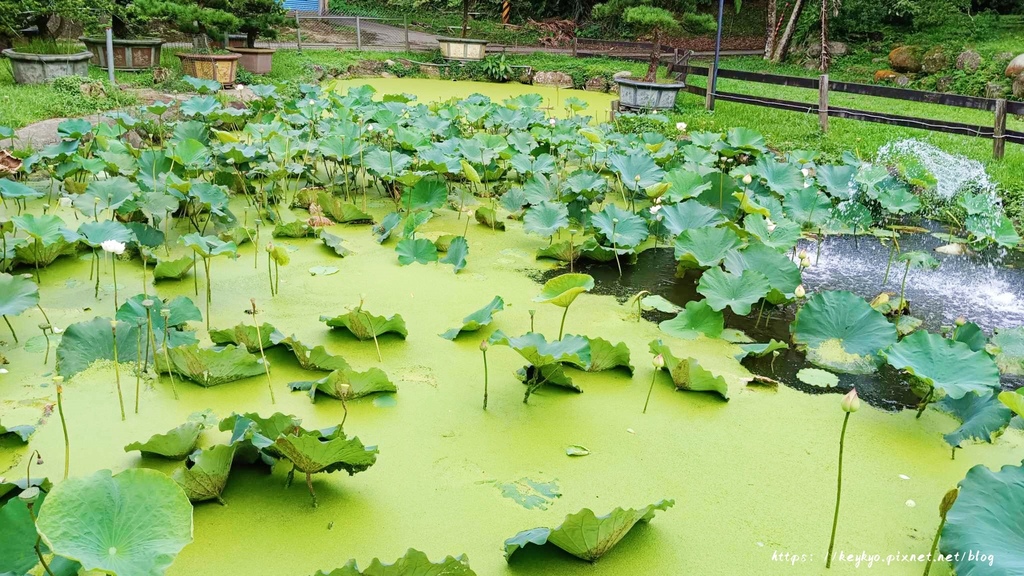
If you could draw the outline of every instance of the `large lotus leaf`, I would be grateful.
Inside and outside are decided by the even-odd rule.
[[[340,224],[350,224],[371,223],[373,218],[351,203],[343,203],[340,199],[325,192],[320,192],[317,197],[317,202],[329,217],[336,222]]]
[[[390,317],[376,316],[364,310],[360,306],[334,318],[322,314],[320,321],[324,322],[331,328],[347,330],[360,340],[370,340],[387,333],[393,333],[405,339],[408,333],[404,320],[400,314],[395,314]]]
[[[398,227],[402,220],[401,214],[397,212],[391,212],[382,218],[380,222],[372,227],[372,231],[375,236],[378,243],[384,243]]]
[[[226,485],[237,446],[219,444],[208,448],[200,450],[190,455],[184,465],[173,472],[171,477],[183,490],[191,502],[199,502],[213,500],[221,501],[220,496]]]
[[[102,243],[106,241],[111,240],[123,243],[128,243],[134,241],[134,235],[130,229],[120,222],[109,220],[98,222],[88,221],[80,225],[78,231],[86,244],[93,248],[99,248]]]
[[[642,243],[649,235],[648,225],[642,218],[613,204],[609,204],[600,212],[594,215],[592,219],[593,224],[608,240],[609,244],[614,244],[615,249],[632,249]]]
[[[777,162],[767,155],[763,155],[758,160],[754,168],[756,174],[762,178],[769,189],[780,196],[784,196],[792,192],[804,189],[804,178],[799,168],[792,164],[784,162]]]
[[[687,302],[685,309],[677,314],[674,318],[661,322],[658,327],[669,336],[690,340],[698,338],[701,334],[711,338],[719,338],[724,330],[724,317],[722,312],[714,310],[705,300]]]
[[[391,564],[384,564],[375,557],[365,571],[360,571],[355,560],[350,560],[342,567],[327,573],[319,571],[313,576],[477,576],[468,566],[468,559],[464,554],[457,557],[448,556],[438,563],[432,563],[424,553],[414,549],[409,549],[404,556]]]
[[[823,225],[830,217],[832,210],[832,205],[828,197],[820,192],[817,188],[813,187],[803,188],[786,194],[783,206],[786,217],[792,220],[804,228],[817,228]]]
[[[444,257],[438,260],[439,263],[452,264],[456,274],[466,267],[469,250],[468,242],[464,236],[456,236],[449,241],[446,253]]]
[[[664,179],[665,173],[647,153],[636,152],[628,155],[618,154],[611,154],[608,159],[610,165],[619,177],[626,188],[635,192],[643,190],[660,182]]]
[[[237,245],[233,242],[226,242],[221,240],[215,236],[202,236],[198,231],[181,237],[180,240],[185,246],[190,248],[200,256],[205,258],[209,258],[221,255],[226,255],[233,258],[237,256]]]
[[[662,223],[671,235],[675,236],[685,231],[707,227],[712,227],[725,222],[725,218],[719,210],[704,205],[694,200],[688,200],[681,203],[665,206],[659,210],[658,214],[662,219]]]
[[[406,192],[411,195],[410,202],[412,210],[434,210],[442,207],[447,199],[447,188],[444,182],[440,180],[431,178],[422,178]]]
[[[475,332],[491,323],[494,314],[504,309],[504,300],[499,296],[495,296],[492,301],[480,309],[470,314],[463,319],[463,325],[457,328],[453,328],[440,335],[443,339],[454,340],[463,332]]]
[[[700,174],[694,171],[686,169],[676,169],[666,174],[664,181],[671,186],[666,194],[667,199],[678,202],[684,200],[695,198],[711,188],[711,184],[703,180]]]
[[[153,272],[154,281],[165,279],[173,279],[180,280],[195,266],[195,261],[192,257],[184,256],[174,260],[158,260]]]
[[[390,381],[385,372],[377,368],[371,368],[364,372],[357,372],[348,368],[334,370],[327,376],[319,380],[289,383],[289,387],[294,391],[308,391],[311,400],[315,402],[315,397],[318,392],[334,398],[348,400],[362,397],[378,393],[393,393],[398,391],[394,383]]]
[[[877,199],[880,205],[888,212],[895,214],[904,213],[909,214],[914,213],[921,209],[922,203],[905,185],[899,184],[898,185],[886,186],[879,191]]]
[[[124,452],[139,451],[144,455],[157,456],[180,461],[193,451],[203,428],[202,423],[189,421],[163,434],[155,434],[147,442],[134,442],[125,446]]]
[[[789,250],[797,244],[801,237],[801,231],[800,226],[786,219],[780,220],[770,225],[768,220],[759,215],[749,215],[744,220],[744,229],[767,246],[776,250],[784,252]]]
[[[669,373],[677,389],[681,390],[705,392],[715,392],[722,396],[725,400],[729,400],[729,387],[725,376],[717,374],[713,371],[700,365],[697,359],[685,357],[679,358],[660,340],[654,340],[649,345],[651,353],[655,355],[661,355],[665,361],[664,369]]]
[[[967,344],[973,351],[978,351],[985,350],[988,344],[988,339],[981,327],[972,322],[968,322],[960,326],[956,327],[951,339]],[[999,365],[998,356],[997,358],[997,366]]]
[[[43,197],[45,194],[23,184],[5,178],[0,180],[0,195],[5,199],[29,200]]]
[[[76,233],[64,230],[68,235],[67,239],[63,234],[50,242],[30,240],[26,243],[17,243],[14,247],[15,261],[31,266],[37,266],[42,267],[47,266],[61,256],[76,254],[77,248]]]
[[[547,342],[543,335],[538,333],[528,333],[518,337],[509,337],[497,329],[488,341],[493,345],[505,345],[515,350],[526,360],[536,367],[554,364],[567,363],[574,365],[579,368],[584,369],[590,364],[590,354],[589,341],[581,336],[565,335],[562,340]]]
[[[324,440],[318,432],[305,432],[280,436],[275,441],[275,445],[280,452],[294,464],[297,470],[309,474],[324,472],[332,472],[343,469],[351,475],[364,471],[375,463],[378,451],[375,446],[364,446],[357,436],[350,439],[339,429]]]
[[[217,345],[233,344],[237,346],[244,346],[249,352],[254,353],[268,349],[285,338],[273,325],[263,322],[258,331],[253,324],[240,324],[231,329],[211,330],[209,334],[211,341]]]
[[[266,453],[276,459],[280,455],[275,446],[274,442],[280,435],[297,433],[302,431],[300,418],[278,412],[266,418],[262,417],[256,413],[234,414],[220,421],[219,426],[220,431],[231,431],[230,444],[235,445],[243,441],[260,451]]]
[[[67,327],[56,350],[56,364],[58,374],[68,379],[85,370],[93,363],[99,360],[114,360],[114,335],[112,331],[110,319],[97,317],[90,321],[75,323]],[[137,358],[139,325],[119,322],[116,328],[118,360],[124,362]]]
[[[609,341],[599,337],[593,338],[587,337],[590,347],[590,363],[585,370],[592,372],[611,370],[617,368],[621,368],[632,374],[634,369],[630,362],[630,352],[624,341],[614,345]]]
[[[19,498],[11,498],[0,510],[0,534],[4,534],[0,541],[0,574],[19,576],[28,574],[30,570],[38,564],[38,559],[35,547],[38,538],[34,519],[25,502]],[[43,492],[35,504],[39,507],[41,500],[46,500]]]
[[[927,252],[917,251],[908,251],[900,254],[898,260],[911,268],[920,269],[933,269],[939,266],[940,262]]]
[[[794,342],[805,349],[811,362],[824,368],[843,373],[866,374],[874,372],[882,362],[879,352],[896,342],[896,329],[882,314],[875,310],[863,299],[847,291],[826,291],[811,296],[798,312],[791,328]]]
[[[396,247],[396,251],[399,263],[404,266],[414,263],[425,264],[438,261],[438,252],[436,246],[429,239],[423,239],[405,238],[398,243]]]
[[[882,352],[889,364],[898,369],[903,370],[953,399],[959,399],[970,392],[983,394],[1000,388],[999,373],[993,358],[984,352],[975,352],[966,344],[923,331],[917,331]]]
[[[165,301],[153,296],[147,297],[143,294],[138,294],[125,301],[118,310],[115,317],[119,321],[134,326],[143,327],[147,325],[147,308],[143,303],[147,300],[153,301],[153,305],[149,307],[154,340],[158,347],[162,346],[165,338],[165,323],[170,329],[166,331],[171,347],[192,344],[198,341],[194,332],[184,330],[187,322],[193,321],[198,322],[202,321],[202,315],[191,299],[185,296],[180,296],[170,301]],[[165,321],[161,311],[166,308],[170,313]]]
[[[999,472],[993,472],[983,465],[977,465],[969,470],[965,478],[959,483],[960,491],[959,496],[947,515],[947,520],[942,532],[939,551],[953,559],[953,566],[957,576],[1017,576],[1024,573],[1024,466],[1004,466]],[[967,551],[975,551],[979,554],[991,555],[994,561],[990,565],[970,556]]]
[[[524,214],[524,231],[546,237],[550,237],[569,225],[569,216],[568,209],[564,203],[550,201],[544,201],[530,207]]]
[[[8,435],[8,434],[17,436],[21,441],[23,443],[27,443],[30,437],[35,431],[35,426],[29,425],[23,425],[5,426],[0,423],[0,436]]]
[[[84,569],[122,575],[157,576],[164,573],[184,546],[192,541],[192,507],[182,489],[162,472],[146,469],[129,469],[112,476],[110,470],[101,470],[89,476],[67,478],[51,491],[38,512],[37,528],[40,536],[56,554],[80,562]]]
[[[474,217],[477,222],[493,230],[499,230],[504,231],[506,228],[504,221],[500,220],[495,210],[487,207],[477,207],[474,212]]]
[[[542,288],[540,295],[534,298],[534,302],[549,303],[565,308],[571,305],[577,296],[594,288],[595,284],[594,278],[586,274],[571,273],[558,276],[546,282]]]
[[[62,232],[65,225],[64,221],[55,215],[47,214],[37,216],[33,214],[25,214],[11,217],[11,220],[18,229],[23,231],[31,238],[40,242],[46,246],[66,239]]]
[[[274,333],[271,340],[274,345],[281,344],[292,350],[301,368],[308,370],[332,371],[351,368],[348,363],[343,357],[328,353],[323,345],[310,348],[300,341],[294,336],[284,337],[279,333]]]
[[[675,257],[680,260],[706,268],[716,266],[724,260],[729,253],[743,246],[737,234],[732,230],[728,228],[703,227],[683,231],[677,238],[675,244]]]
[[[745,270],[752,270],[762,273],[767,277],[771,291],[766,299],[772,304],[778,305],[794,298],[795,289],[801,284],[801,273],[796,264],[789,258],[762,243],[753,243],[742,250],[728,254],[725,259],[725,267],[727,271],[738,274]]]
[[[261,359],[242,348],[229,345],[220,350],[201,348],[196,344],[168,348],[167,353],[170,359],[169,367],[164,354],[155,354],[155,366],[159,373],[166,373],[172,372],[205,387],[210,387],[263,374],[265,369]]]
[[[997,329],[992,337],[990,351],[994,353],[997,365],[1001,373],[1011,375],[1024,375],[1024,327],[1009,329]]]
[[[586,508],[574,514],[567,515],[562,524],[554,529],[540,528],[524,531],[506,540],[504,546],[506,561],[510,561],[515,552],[531,544],[540,546],[551,544],[581,559],[593,562],[601,557],[619,543],[638,522],[649,522],[658,510],[665,511],[674,505],[674,500],[663,500],[639,509],[627,509],[617,508],[608,514],[599,517],[591,510]]]
[[[139,186],[126,178],[119,176],[109,179],[92,181],[88,186],[85,193],[74,197],[74,206],[87,217],[93,218],[107,210],[111,210],[123,212],[129,212],[135,209],[135,199],[139,193]]]
[[[716,267],[708,270],[703,273],[698,284],[697,291],[704,296],[712,309],[720,311],[728,307],[737,315],[744,316],[750,313],[752,305],[762,298],[768,295],[770,288],[769,281],[765,275],[754,270],[745,270],[740,274],[726,272]]]
[[[16,316],[29,309],[38,305],[40,299],[38,286],[30,280],[21,276],[15,276],[5,273],[0,273],[0,316]]]
[[[961,426],[953,432],[943,435],[946,442],[953,447],[960,447],[966,440],[972,440],[991,443],[1009,424],[1014,413],[991,392],[983,393],[968,393],[958,400],[947,396],[935,404],[939,410],[946,412],[962,422]]]
[[[1016,393],[1008,391],[1001,392],[998,396],[998,399],[1020,417],[1024,418],[1024,389],[1018,389]]]
[[[858,189],[854,179],[857,173],[857,167],[848,165],[823,165],[816,168],[816,178],[818,182],[826,191],[831,196],[844,200],[848,199],[855,195]]]
[[[273,238],[304,238],[310,235],[313,229],[307,222],[299,220],[295,220],[287,223],[280,223],[276,224],[272,232]]]

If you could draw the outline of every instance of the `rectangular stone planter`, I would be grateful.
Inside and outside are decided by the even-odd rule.
[[[113,46],[114,66],[115,70],[130,71],[146,70],[160,65],[163,40],[147,38],[129,40],[113,39]],[[99,67],[106,68],[107,64],[106,43],[104,38],[80,38],[93,55],[92,64]]]
[[[272,66],[272,58],[275,50],[263,48],[243,48],[229,47],[228,51],[240,55],[239,64],[243,69],[254,74],[267,74],[271,72]]]
[[[471,39],[453,38],[438,38],[439,47],[443,57],[448,60],[465,61],[480,61],[484,59],[486,55],[486,51],[487,41]]]
[[[180,53],[175,55],[181,60],[183,74],[206,80],[214,80],[220,83],[225,87],[232,87],[236,79],[239,54],[186,54]]]
[[[74,54],[33,54],[17,52],[11,48],[2,52],[11,62],[15,82],[19,84],[42,84],[53,80],[57,78],[75,75],[87,77],[89,62],[93,55],[91,52],[82,52]]]
[[[684,83],[663,84],[651,82],[645,82],[616,77],[615,82],[619,85],[620,107],[629,110],[669,110],[675,107],[677,95],[685,87]]]

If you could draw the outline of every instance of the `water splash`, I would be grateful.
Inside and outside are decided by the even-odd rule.
[[[991,180],[981,162],[947,152],[935,146],[916,139],[903,139],[886,144],[878,150],[877,156],[878,162],[890,162],[901,158],[912,157],[918,160],[938,181],[933,193],[942,199],[949,200],[962,191],[985,192],[995,195],[997,183]]]

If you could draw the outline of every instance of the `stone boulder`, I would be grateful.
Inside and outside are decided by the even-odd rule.
[[[1004,98],[1006,94],[1006,87],[1002,83],[993,81],[986,84],[985,91],[985,97],[995,99]]]
[[[981,57],[979,53],[973,50],[966,50],[958,55],[956,59],[955,66],[958,69],[970,73],[977,71],[981,64]]]
[[[613,75],[613,79],[624,78],[632,78],[633,75],[631,71],[621,71],[614,74]]]
[[[911,81],[909,77],[905,75],[901,74],[893,79],[893,83],[901,87],[905,87],[909,85]]]
[[[534,84],[540,85],[555,86],[566,88],[572,88],[574,84],[572,77],[564,72],[537,72],[534,76]]]
[[[847,44],[837,41],[830,41],[829,46],[830,54],[834,57],[841,57],[847,55],[849,52],[849,48]],[[806,50],[808,57],[813,58],[820,58],[821,52],[820,42],[816,43],[812,43]]]
[[[877,71],[874,75],[874,80],[876,83],[880,83],[892,81],[900,75],[900,74],[892,70],[885,69]]]
[[[936,86],[935,88],[937,92],[948,92],[951,90],[954,80],[953,76],[945,75],[937,78],[936,81]]]
[[[596,76],[589,79],[583,88],[588,91],[601,92],[608,92],[608,83],[604,77]]]
[[[1024,54],[1020,54],[1011,60],[1007,66],[1005,73],[1006,76],[1012,78],[1019,76],[1024,72]]]
[[[1015,98],[1024,98],[1024,72],[1016,77],[1012,85],[1012,93]]]
[[[929,74],[934,74],[947,68],[949,64],[948,59],[942,47],[936,46],[925,53],[922,59],[922,71]]]
[[[911,73],[916,73],[922,71],[922,61],[920,49],[914,46],[901,46],[892,50],[889,54],[889,62],[892,69],[898,72]]]

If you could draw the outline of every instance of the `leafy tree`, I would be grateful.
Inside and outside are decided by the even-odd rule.
[[[208,49],[208,38],[222,38],[225,34],[239,29],[243,21],[233,12],[235,2],[228,0],[137,0],[137,6],[141,13],[150,18],[166,21],[181,31],[195,36],[197,49]]]
[[[110,9],[109,0],[0,0],[0,43],[7,44],[12,39],[20,35],[20,30],[27,25],[34,25],[38,28],[40,36],[47,40],[55,40],[60,37],[69,23],[73,20],[87,26],[97,21],[99,17],[108,13]]]
[[[649,67],[644,81],[651,82],[656,80],[657,73],[660,62],[661,48],[661,42],[665,33],[671,33],[680,31],[679,24],[672,13],[664,9],[644,5],[629,7],[623,14],[623,18],[626,23],[636,28],[647,31],[652,37],[652,48]]]
[[[232,12],[242,20],[238,30],[246,35],[246,43],[249,48],[254,48],[257,37],[275,38],[277,34],[277,28],[286,22],[285,11],[282,0],[234,0]]]

